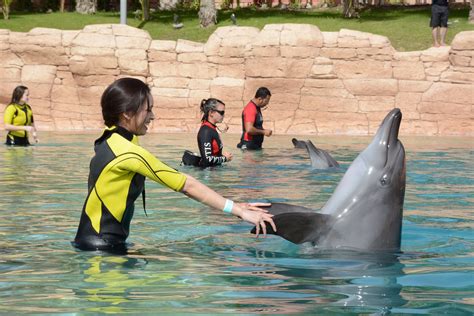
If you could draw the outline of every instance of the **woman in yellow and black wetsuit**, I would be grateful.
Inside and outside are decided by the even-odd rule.
[[[27,87],[23,86],[17,86],[12,93],[11,103],[5,108],[4,115],[4,122],[5,128],[8,132],[6,139],[6,145],[25,146],[31,145],[27,136],[31,133],[37,143],[38,142],[32,109],[27,103],[29,99],[29,91]]]
[[[120,251],[126,250],[126,240],[129,234],[130,225],[134,212],[134,203],[141,193],[144,201],[144,185],[145,177],[162,184],[173,190],[181,192],[194,199],[209,206],[237,216],[257,226],[257,234],[261,231],[266,234],[266,221],[275,229],[271,214],[259,208],[260,204],[237,203],[225,198],[192,177],[181,173],[163,163],[139,145],[137,136],[146,134],[150,122],[154,119],[152,98],[149,87],[140,80],[132,78],[123,78],[116,81],[105,90],[101,99],[102,112],[106,128],[102,136],[95,141],[95,156],[91,159],[88,186],[89,192],[83,208],[77,233],[73,245],[82,250],[97,250]]]
[[[222,152],[223,146],[222,142],[218,133],[216,124],[221,123],[223,120],[225,112],[225,104],[220,100],[213,98],[201,100],[200,110],[203,114],[201,126],[198,133],[197,139],[201,157],[199,165],[204,168],[212,166],[221,165],[222,163],[232,161],[233,156],[230,152]]]

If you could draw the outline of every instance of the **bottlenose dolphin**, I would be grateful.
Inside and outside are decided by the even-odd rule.
[[[269,212],[275,215],[273,218],[277,228],[276,234],[267,224],[267,232],[275,234],[295,243],[311,242],[321,248],[343,248],[363,250],[396,251],[400,249],[403,207],[405,188],[405,151],[403,145],[398,139],[398,134],[402,116],[400,109],[393,109],[384,119],[372,141],[364,151],[360,153],[350,166],[337,186],[333,194],[319,213],[309,208],[282,203],[272,203]]]
[[[322,149],[317,148],[310,140],[306,141],[300,141],[293,137],[292,142],[296,148],[306,148],[310,158],[312,167],[316,169],[338,168],[339,166],[338,162],[326,151]]]
[[[305,149],[307,148],[306,143],[305,141],[302,141],[295,138],[292,138],[292,142],[295,148],[305,148]]]

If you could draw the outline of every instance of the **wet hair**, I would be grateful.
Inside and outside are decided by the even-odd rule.
[[[200,105],[200,109],[203,114],[203,116],[201,120],[202,121],[208,120],[209,111],[214,110],[216,109],[218,104],[221,104],[225,106],[225,103],[218,99],[214,98],[210,98],[208,99],[204,99],[202,100]]]
[[[15,88],[12,94],[11,103],[19,104],[19,103],[25,92],[25,91],[29,89],[25,86],[20,85]]]
[[[120,120],[120,115],[123,113],[137,113],[140,107],[147,101],[147,108],[149,109],[151,102],[151,94],[150,89],[143,81],[133,78],[122,78],[117,80],[107,87],[102,95],[101,100],[102,115],[106,126],[110,127],[118,124]]]
[[[257,89],[255,96],[255,98],[259,98],[264,99],[268,96],[271,96],[271,93],[269,89],[265,87],[261,87]]]

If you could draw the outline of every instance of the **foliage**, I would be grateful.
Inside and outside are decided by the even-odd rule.
[[[335,7],[337,6],[339,2],[336,0],[324,0],[318,3],[319,8],[320,7]]]
[[[180,0],[177,5],[177,9],[180,10],[195,10],[195,11],[199,10],[200,6],[200,0]]]
[[[104,11],[119,10],[120,4],[119,2],[115,3],[111,3],[111,1],[109,0],[98,0],[97,3],[97,7],[98,11]],[[132,1],[131,6],[132,7],[136,7]]]
[[[59,10],[60,4],[60,0],[40,0],[36,1],[28,0],[14,0],[10,7],[11,11],[32,12],[46,12],[49,10],[55,11]],[[74,1],[68,1],[68,5],[67,5],[66,9],[74,10],[75,7]]]
[[[233,0],[223,0],[221,3],[221,9],[226,10],[231,8],[233,4]]]
[[[290,9],[300,9],[301,7],[301,1],[299,0],[291,0],[289,6]]]
[[[342,0],[343,6],[343,17],[346,18],[358,18],[360,17],[359,12],[359,4],[358,0]]]
[[[59,4],[60,6],[59,0],[48,0],[41,2],[43,3],[43,7],[40,9],[43,11],[51,10],[56,11],[60,10],[59,9]]]
[[[31,0],[15,0],[10,6],[11,11],[16,11],[29,12],[36,11],[33,9],[35,9],[33,4]],[[4,1],[2,0],[1,0],[2,2]]]

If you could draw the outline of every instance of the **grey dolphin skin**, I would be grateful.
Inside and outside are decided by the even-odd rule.
[[[277,228],[276,233],[267,225],[268,232],[278,235],[294,243],[312,242],[316,246],[323,249],[341,248],[346,249],[378,251],[396,251],[400,250],[406,172],[405,165],[405,151],[402,143],[397,139],[402,116],[400,109],[393,109],[384,119],[372,141],[365,150],[360,153],[350,166],[337,186],[333,194],[318,214],[313,209],[282,203],[274,203],[268,208],[270,213],[275,214],[273,218]]]
[[[307,146],[305,141],[303,141],[299,140],[295,138],[292,138],[292,142],[295,148],[305,148],[306,150]]]
[[[300,141],[293,137],[292,142],[296,148],[306,148],[310,158],[312,167],[316,169],[338,168],[339,166],[338,162],[327,152],[324,150],[317,148],[310,140],[306,141]]]

